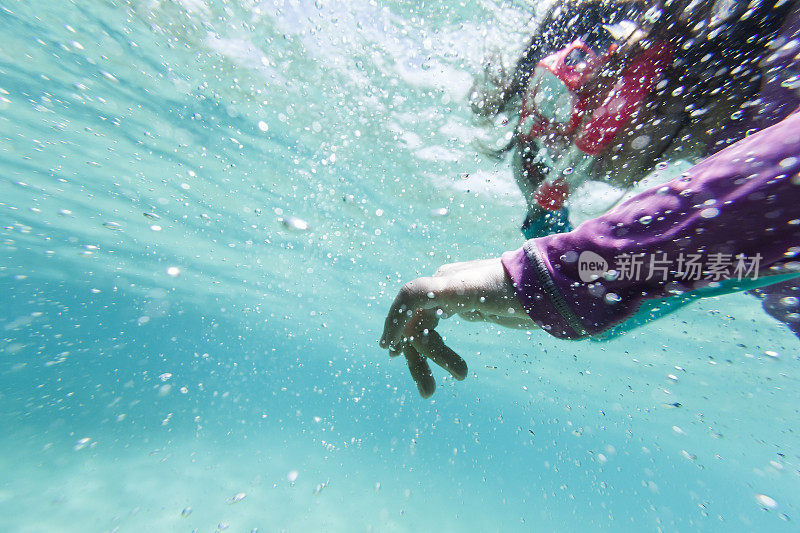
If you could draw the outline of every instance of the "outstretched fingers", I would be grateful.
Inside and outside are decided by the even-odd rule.
[[[439,333],[434,330],[427,330],[421,334],[413,336],[411,343],[418,353],[428,358],[448,372],[456,379],[460,381],[466,378],[468,369],[467,364],[460,356],[446,345]]]
[[[410,373],[412,377],[417,385],[420,395],[424,398],[429,398],[435,391],[436,385],[430,368],[425,357],[420,354],[411,344],[406,344],[403,349],[407,362]]]

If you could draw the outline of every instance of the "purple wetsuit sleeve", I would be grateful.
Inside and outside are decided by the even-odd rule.
[[[733,269],[712,272],[704,269],[702,275],[687,277],[682,265],[686,258],[701,257],[704,265],[743,256],[758,265],[759,276],[768,275],[800,253],[800,113],[794,113],[777,125],[757,133],[706,159],[676,179],[640,194],[600,217],[586,222],[571,232],[529,240],[522,249],[504,254],[503,265],[514,283],[517,294],[533,321],[558,338],[579,338],[600,333],[630,318],[644,301],[688,292],[718,281],[737,278]],[[592,281],[581,281],[578,258],[585,252],[593,252],[613,269],[623,258],[640,257],[641,269],[604,276]],[[655,276],[652,265],[664,265]]]

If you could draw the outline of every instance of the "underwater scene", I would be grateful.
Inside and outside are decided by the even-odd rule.
[[[0,530],[5,532],[220,531],[797,531],[800,517],[800,345],[796,296],[781,295],[781,312],[766,313],[764,295],[742,292],[712,296],[609,338],[565,340],[535,326],[516,328],[439,311],[442,339],[467,362],[463,372],[431,365],[437,389],[429,399],[406,363],[379,346],[391,305],[403,285],[448,263],[494,258],[523,246],[528,198],[508,143],[520,142],[520,112],[481,101],[475,87],[494,76],[501,87],[544,18],[552,15],[552,2],[489,0],[432,2],[421,0],[0,0]],[[540,234],[564,232],[617,206],[620,199],[676,178],[701,159],[692,134],[676,134],[687,141],[624,185],[593,177],[572,185],[567,225]],[[607,31],[630,40],[637,30],[626,17]],[[600,166],[581,153],[572,168]],[[647,22],[663,16],[658,8],[644,6]],[[544,91],[536,99],[540,113],[549,101]],[[782,85],[800,91],[800,76]],[[540,164],[559,166],[562,155]],[[643,133],[631,142],[644,150]]]

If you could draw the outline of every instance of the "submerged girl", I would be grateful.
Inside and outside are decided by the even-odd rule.
[[[471,97],[473,112],[491,118],[502,112],[519,117],[510,143],[496,155],[511,152],[514,177],[527,202],[527,213],[522,229],[526,239],[571,229],[568,211],[570,193],[587,180],[605,181],[627,189],[641,180],[661,162],[680,159],[697,161],[743,137],[743,105],[756,99],[765,70],[762,61],[795,2],[728,2],[570,0],[553,4],[510,75],[490,75],[496,66],[489,65],[483,81],[474,85]],[[772,116],[771,125],[783,118]]]
[[[752,135],[702,161],[679,178],[644,192],[569,233],[545,235],[527,241],[522,248],[491,260],[445,265],[431,278],[420,278],[404,285],[389,311],[380,344],[394,355],[403,353],[422,397],[432,395],[435,385],[427,360],[431,359],[458,379],[466,377],[466,363],[446,345],[435,330],[440,318],[457,314],[468,320],[486,320],[510,327],[539,328],[562,339],[609,336],[654,319],[674,308],[701,297],[762,287],[796,279],[800,269],[794,258],[800,251],[800,113],[792,113],[800,104],[795,86],[787,81],[797,67],[800,50],[800,10],[795,2],[776,2],[789,7],[771,41],[774,53],[760,58],[758,74],[746,71],[755,87],[735,114],[737,123],[718,132],[732,137],[738,130]],[[669,101],[649,108],[640,100],[635,125],[615,130],[616,154],[611,142],[579,171],[592,173],[600,169],[608,175],[640,175],[652,155],[638,159],[630,153],[635,139],[647,130],[650,140],[663,141],[663,131],[680,132],[686,125],[670,122]],[[577,170],[534,182],[543,165],[541,156],[520,143],[516,149],[524,171],[518,177],[536,185],[533,196],[525,195],[544,211],[557,212],[565,206],[541,201],[543,197],[566,199],[567,193],[551,194],[564,176],[571,176]],[[655,28],[691,22],[681,2],[672,2],[656,13]],[[589,139],[603,138],[604,128],[589,134],[579,125],[561,138],[567,155],[572,148],[568,142],[585,132]],[[550,133],[548,138],[531,146],[552,150],[559,136]],[[603,84],[603,71],[594,69],[586,83]],[[734,93],[727,97],[719,96],[723,108],[740,97]],[[700,20],[710,21],[713,13],[707,5]],[[544,183],[552,184],[546,195],[536,194]],[[723,146],[733,139],[719,138],[712,145]],[[639,40],[645,52],[653,46]],[[718,82],[720,96],[727,84]],[[562,122],[572,118],[565,113]]]

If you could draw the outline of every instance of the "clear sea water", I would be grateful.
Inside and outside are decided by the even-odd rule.
[[[487,47],[503,47],[509,58],[519,49],[532,18],[524,2],[428,2],[357,0],[76,0],[55,2],[0,0],[0,530],[9,532],[90,531],[793,531],[800,520],[799,339],[762,313],[757,300],[742,294],[710,299],[611,342],[560,342],[540,332],[504,331],[487,325],[446,323],[442,332],[470,363],[469,377],[459,384],[437,371],[438,391],[430,401],[419,398],[402,360],[392,360],[376,345],[385,312],[401,282],[428,273],[444,262],[490,257],[521,245],[522,198],[515,191],[507,164],[478,155],[472,141],[503,136],[471,118],[465,97]],[[308,221],[306,231],[280,223],[289,216]]]

